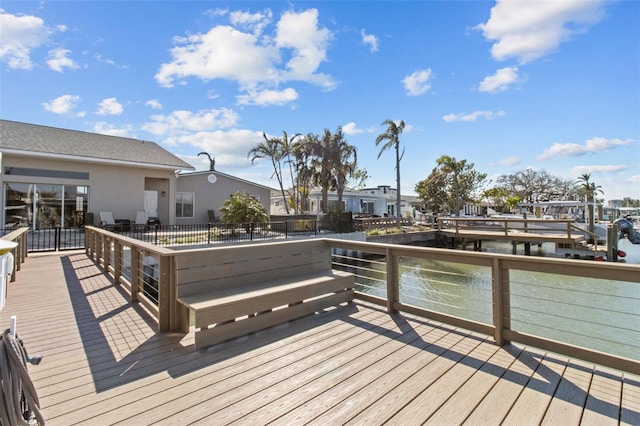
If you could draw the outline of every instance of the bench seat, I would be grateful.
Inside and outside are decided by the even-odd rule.
[[[287,322],[354,299],[354,274],[331,269],[330,248],[319,242],[265,244],[251,249],[225,248],[211,250],[208,255],[199,253],[178,264],[178,300],[194,313],[196,331],[195,336],[195,349],[201,349],[234,338]]]

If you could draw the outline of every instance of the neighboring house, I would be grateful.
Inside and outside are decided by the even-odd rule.
[[[195,172],[179,174],[176,187],[176,224],[198,224],[207,223],[210,218],[210,212],[217,219],[221,217],[220,209],[235,191],[245,192],[256,199],[269,211],[271,188],[257,184],[216,171],[200,171]]]
[[[346,190],[343,194],[343,211],[348,211],[352,212],[356,215],[377,216],[395,216],[396,206],[396,190],[388,186],[379,186],[375,188],[367,188],[359,190]],[[412,215],[414,207],[420,206],[420,199],[416,196],[411,196],[401,195],[401,211],[403,216]],[[321,212],[322,192],[320,189],[311,189],[309,199],[309,211],[306,213],[317,214]],[[285,214],[281,192],[274,190],[271,195],[271,214]],[[336,191],[329,191],[328,196],[328,211],[337,211],[338,197]]]
[[[192,166],[153,142],[50,127],[4,120],[0,120],[0,203],[0,227],[28,226],[34,229],[47,228],[59,224],[67,229],[85,224],[99,224],[99,211],[110,211],[116,219],[135,219],[137,211],[146,210],[151,217],[156,217],[164,224],[174,224],[176,219],[176,173],[181,170],[194,170]]]

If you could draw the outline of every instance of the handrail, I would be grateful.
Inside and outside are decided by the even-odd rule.
[[[456,235],[460,235],[460,230],[459,223],[466,223],[480,222],[484,223],[489,222],[498,224],[502,224],[501,228],[504,232],[504,236],[509,236],[509,224],[518,223],[522,223],[524,227],[516,229],[525,233],[540,231],[547,233],[554,230],[558,233],[566,233],[568,239],[572,239],[572,230],[577,231],[581,234],[592,238],[594,242],[594,253],[597,253],[597,247],[601,238],[596,234],[580,227],[575,224],[575,220],[571,219],[540,219],[536,218],[532,219],[528,218],[496,218],[492,217],[482,218],[437,217],[437,229],[442,231],[444,222],[454,222]],[[553,224],[562,223],[566,224],[566,231],[560,228],[529,228],[528,224]],[[511,230],[517,230],[512,228]]]
[[[380,297],[357,292],[357,298],[385,306],[389,312],[401,311],[493,336],[496,343],[501,345],[513,341],[564,354],[640,375],[640,360],[631,359],[550,339],[539,335],[525,333],[512,328],[511,271],[527,271],[632,283],[640,285],[640,266],[617,263],[516,256],[503,254],[474,252],[322,238],[333,249],[361,252],[384,257],[386,288],[386,297]],[[114,277],[114,282],[129,285],[132,301],[144,302],[147,298],[138,291],[143,285],[144,264],[139,257],[152,256],[158,260],[157,274],[158,304],[154,311],[158,317],[158,331],[189,331],[189,311],[177,301],[176,293],[179,278],[176,271],[176,256],[187,256],[195,250],[199,252],[211,251],[212,256],[219,250],[244,250],[248,245],[182,250],[176,251],[156,246],[116,234],[99,228],[87,227],[87,254],[103,265]],[[492,319],[489,323],[479,322],[401,302],[400,291],[400,258],[422,259],[443,262],[450,262],[487,267],[491,270]],[[123,275],[123,253],[126,248],[131,252],[131,277],[128,281]],[[262,243],[270,250],[277,250],[278,244],[298,244],[296,241]]]
[[[19,271],[27,256],[28,240],[28,235],[29,227],[22,227],[0,237],[5,240],[17,242],[18,246],[11,250],[14,257],[13,268],[10,281],[13,282],[16,278],[16,272]]]
[[[85,229],[85,243],[87,255],[103,266],[104,270],[111,274],[116,285],[123,285],[129,290],[131,301],[141,303],[158,319],[158,331],[170,331],[175,330],[188,331],[188,309],[176,301],[176,293],[174,258],[176,251],[115,233],[107,230],[87,225]],[[145,292],[145,287],[157,286],[157,295],[155,299]],[[157,260],[157,265],[145,264],[145,258],[149,257]],[[128,267],[130,271],[128,279],[125,272]],[[128,249],[129,255],[128,263],[125,255]]]
[[[494,336],[494,340],[501,345],[510,341],[517,342],[564,354],[637,374],[640,374],[640,360],[630,359],[541,337],[520,332],[511,329],[510,271],[515,270],[600,279],[608,281],[621,281],[640,284],[640,266],[636,265],[605,262],[590,262],[579,260],[516,256],[503,254],[456,251],[442,249],[329,239],[329,243],[334,248],[342,250],[350,250],[386,256],[387,274],[387,300],[356,292],[356,297],[380,304],[386,304],[389,312],[402,311]],[[493,302],[493,324],[486,324],[402,303],[399,299],[399,278],[398,273],[399,259],[404,257],[491,267],[491,287]]]

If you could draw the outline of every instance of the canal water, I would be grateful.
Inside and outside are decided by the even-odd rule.
[[[630,358],[640,361],[640,284],[598,279],[592,279],[544,273],[512,270],[510,274],[511,314],[511,329]],[[400,261],[400,286],[401,302],[485,323],[492,324],[491,268],[450,262],[427,261],[403,257]],[[364,281],[365,285],[359,290],[381,296],[385,296],[384,264],[373,261],[367,265],[369,279]],[[619,249],[627,253],[624,263],[640,264],[640,245],[633,245],[625,239],[620,241]],[[483,251],[511,254],[511,243],[488,243],[483,246]],[[549,256],[553,251],[553,245],[540,247],[532,246],[530,255]]]

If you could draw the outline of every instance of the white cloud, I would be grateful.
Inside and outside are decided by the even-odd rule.
[[[152,121],[144,124],[142,129],[155,135],[162,136],[170,136],[191,134],[197,132],[232,127],[238,122],[238,114],[232,110],[226,108],[218,109],[201,110],[195,113],[190,111],[182,110],[174,111],[168,115],[155,115],[151,116]]]
[[[235,11],[230,13],[230,23],[238,27],[250,30],[256,35],[259,35],[263,33],[265,27],[271,23],[272,15],[272,11],[268,9],[261,13],[256,13],[252,14],[244,11]]]
[[[62,95],[48,102],[42,104],[45,110],[49,111],[56,114],[67,114],[72,112],[76,107],[80,100],[80,96],[74,95]]]
[[[479,118],[484,118],[488,120],[491,120],[497,117],[505,116],[505,111],[500,110],[495,112],[483,110],[484,111],[476,111],[472,113],[468,114],[464,113],[455,114],[451,113],[442,117],[444,121],[449,122],[455,122],[459,121],[466,122],[475,122]]]
[[[114,136],[123,137],[136,138],[132,134],[133,129],[131,125],[126,125],[122,127],[118,128],[111,124],[104,122],[96,122],[94,125],[94,130],[96,133]]]
[[[160,69],[155,77],[159,84],[166,87],[173,87],[175,79],[183,79],[187,77],[196,77],[206,81],[219,78],[234,80],[242,84],[267,80],[277,80],[278,74],[274,64],[278,59],[278,51],[273,47],[269,48],[259,44],[258,38],[254,35],[241,32],[229,26],[216,26],[205,34],[196,34],[183,38],[175,38],[176,47],[171,49],[172,62],[161,64]]]
[[[227,15],[229,12],[229,10],[225,8],[226,9],[221,8],[218,8],[214,9],[210,9],[204,12],[203,14],[211,18],[219,17]]]
[[[146,100],[145,104],[155,110],[159,110],[162,109],[162,105],[159,100],[155,99],[152,99],[147,101]]]
[[[328,29],[318,27],[318,12],[315,8],[300,12],[285,12],[280,18],[276,25],[275,35],[261,35],[265,25],[270,21],[270,13],[250,14],[236,12],[230,13],[231,21],[241,29],[228,25],[213,26],[207,33],[174,38],[174,46],[170,51],[172,60],[161,65],[155,77],[159,84],[166,87],[171,87],[178,81],[182,82],[189,77],[195,77],[207,81],[214,79],[225,79],[237,81],[243,91],[254,90],[259,86],[276,90],[280,83],[288,81],[303,81],[318,85],[326,89],[334,89],[335,83],[330,76],[317,72],[321,63],[326,60],[326,52],[331,35]],[[281,63],[284,57],[289,58],[283,67]],[[242,31],[245,27],[250,27],[251,33]]]
[[[632,175],[634,176],[630,176],[627,180],[632,183],[640,183],[640,175]]]
[[[574,175],[581,175],[587,173],[612,173],[624,171],[630,168],[626,165],[583,165],[581,166],[576,166],[571,169],[571,173]]]
[[[485,77],[478,87],[479,91],[489,93],[495,93],[508,90],[512,84],[520,83],[526,81],[526,78],[518,74],[518,67],[507,67],[505,68],[498,69],[494,75]]]
[[[98,53],[94,55],[94,56],[97,61],[103,63],[113,66],[119,69],[127,69],[130,67],[127,65],[121,65],[117,63],[112,59],[103,57],[102,54]]]
[[[562,144],[558,143],[553,144],[551,147],[545,148],[543,153],[536,158],[539,160],[544,160],[557,157],[572,157],[581,156],[590,153],[595,153],[609,150],[617,147],[630,145],[636,142],[633,140],[623,140],[616,138],[612,139],[608,139],[601,137],[594,137],[594,138],[587,140],[584,145],[573,143]]]
[[[407,76],[402,80],[404,87],[407,92],[408,96],[418,96],[423,94],[427,92],[431,87],[429,80],[432,73],[432,69],[425,69],[423,70],[418,70],[411,74]]]
[[[365,132],[364,130],[357,128],[357,126],[355,122],[350,122],[342,126],[343,133],[347,135],[351,135],[363,133]]]
[[[34,16],[20,16],[6,13],[0,8],[0,57],[10,68],[19,69],[31,69],[33,66],[30,55],[32,50],[41,46],[47,42],[52,31],[47,27],[41,18]]]
[[[511,166],[519,164],[521,161],[520,157],[514,156],[509,156],[511,157],[506,157],[500,160],[497,164],[500,166]]]
[[[116,98],[106,98],[101,101],[95,114],[102,115],[118,115],[122,114],[123,110],[123,106],[118,102]]]
[[[309,9],[299,13],[290,11],[283,14],[277,25],[275,43],[280,48],[292,49],[291,58],[286,65],[287,70],[281,77],[285,80],[296,80],[312,82],[329,90],[334,88],[335,84],[331,78],[324,74],[317,74],[316,71],[320,65],[326,58],[326,51],[332,36],[328,28],[318,28],[318,9]]]
[[[577,34],[582,34],[603,18],[602,7],[604,0],[578,0],[544,1],[532,0],[524,1],[498,0],[491,10],[491,15],[486,23],[479,24],[476,28],[482,31],[485,39],[495,42],[490,50],[494,59],[500,61],[515,57],[520,63],[526,63],[544,56],[556,50],[561,43],[569,40]]]
[[[58,48],[49,51],[47,63],[50,69],[60,73],[64,72],[64,68],[75,69],[79,68],[77,64],[71,59],[67,55],[71,54],[71,50]]]
[[[236,96],[239,105],[256,105],[260,106],[277,105],[284,105],[298,99],[298,94],[296,90],[292,88],[287,88],[282,90],[264,90],[260,91],[254,90],[250,90],[245,94]]]
[[[369,45],[370,49],[371,52],[375,52],[378,51],[378,39],[375,35],[367,34],[366,33],[364,29],[361,30],[362,41],[364,44]]]
[[[247,152],[263,140],[262,133],[263,132],[237,129],[225,130],[205,131],[173,136],[164,141],[166,144],[174,146],[179,145],[194,146],[194,155],[202,151],[208,152],[212,157],[216,157],[216,170],[221,166],[231,167],[234,166],[243,166],[247,167],[251,165],[250,161],[247,157]],[[200,161],[186,160],[193,164],[198,164]]]

